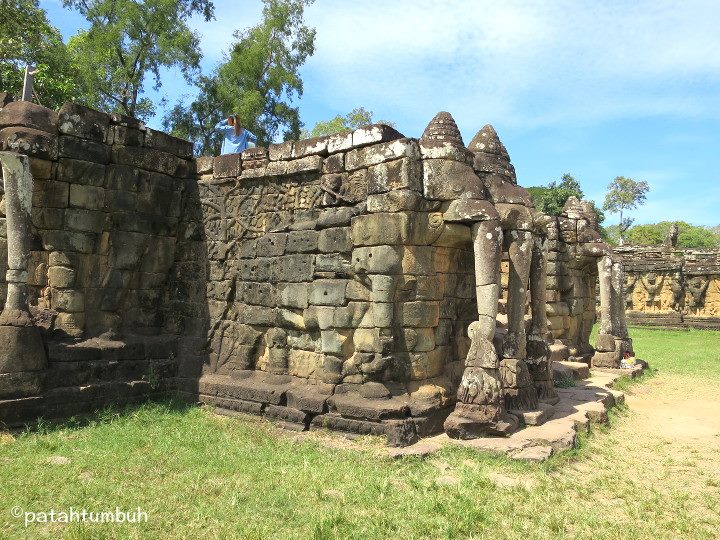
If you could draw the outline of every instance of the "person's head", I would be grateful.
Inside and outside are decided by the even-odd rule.
[[[238,114],[234,114],[228,117],[228,125],[233,126],[234,128],[234,132],[236,136],[240,134],[242,130],[242,126],[239,120]]]

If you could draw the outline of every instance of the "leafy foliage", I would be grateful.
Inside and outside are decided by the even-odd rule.
[[[634,209],[645,202],[647,193],[649,190],[649,184],[644,181],[638,181],[618,175],[608,186],[608,191],[606,194],[603,206],[603,210],[620,214],[619,234],[620,238],[620,244],[624,243],[625,233],[630,227],[634,220],[628,217],[623,217],[624,213]]]
[[[683,221],[675,222],[678,226],[677,248],[685,248],[713,249],[720,247],[720,235],[709,228],[692,225]],[[668,232],[673,223],[669,221],[664,221],[654,224],[635,225],[627,230],[625,239],[629,244],[650,246],[657,245],[662,245],[667,237]]]
[[[324,136],[353,130],[366,125],[374,123],[380,123],[394,127],[394,123],[382,120],[377,121],[373,120],[373,112],[361,107],[354,109],[346,115],[337,115],[330,120],[317,122],[311,131],[304,130],[301,134],[302,138]]]
[[[48,22],[46,11],[39,7],[38,0],[20,0],[12,1],[0,0],[0,89],[19,96],[22,90],[25,66],[32,65],[36,67],[34,86],[35,101],[50,108],[57,108],[64,102],[75,97],[78,91],[69,54],[58,30]]]
[[[552,181],[546,186],[536,186],[527,188],[531,195],[537,209],[548,215],[559,216],[567,200],[572,196],[582,199],[584,195],[579,183],[571,174],[565,173],[559,181]],[[597,208],[594,202],[590,201],[591,204],[598,216],[598,223],[602,223],[605,218],[604,214],[601,209]]]
[[[304,25],[304,8],[313,0],[264,0],[263,20],[253,27],[234,33],[235,40],[226,61],[207,77],[202,77],[199,82],[199,95],[189,106],[182,102],[174,106],[165,117],[164,124],[173,134],[189,138],[195,143],[198,153],[215,154],[219,152],[221,140],[211,130],[219,120],[232,114],[237,114],[243,125],[257,136],[259,145],[269,144],[280,135],[286,140],[300,137],[301,125],[298,108],[291,105],[294,99],[302,95],[303,87],[299,69],[314,52],[315,30]]]
[[[68,46],[74,58],[77,75],[85,90],[84,101],[89,105],[105,111],[114,111],[144,119],[154,114],[154,105],[143,93],[146,80],[151,77],[155,91],[161,88],[160,69],[178,67],[188,82],[197,72],[201,56],[199,49],[199,36],[190,30],[186,23],[188,18],[199,12],[207,21],[213,18],[214,8],[211,0],[63,0],[64,6],[76,8],[91,24],[90,28],[72,37]]]
[[[214,129],[216,124],[223,118],[219,105],[220,101],[217,92],[217,79],[201,75],[198,80],[199,96],[187,106],[182,100],[169,110],[163,120],[163,128],[175,136],[194,142],[194,150],[196,155],[218,155],[222,144],[222,134]]]
[[[559,216],[568,198],[572,196],[582,199],[583,193],[577,180],[567,173],[562,176],[560,181],[552,181],[546,186],[529,187],[528,190],[531,194],[535,203],[536,208],[547,215]]]

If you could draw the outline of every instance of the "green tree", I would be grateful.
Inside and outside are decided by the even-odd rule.
[[[620,220],[619,227],[620,245],[624,244],[625,233],[632,224],[634,220],[628,217],[624,217],[623,214],[638,207],[645,202],[647,193],[649,190],[649,184],[644,181],[638,181],[618,175],[608,186],[608,190],[606,194],[603,206],[603,210],[613,213],[619,213]]]
[[[26,64],[36,66],[34,85],[35,101],[50,108],[58,108],[62,103],[75,97],[78,91],[73,69],[67,49],[58,30],[48,22],[46,11],[39,7],[38,0],[0,0],[0,89],[17,95],[21,94]]]
[[[559,181],[552,181],[546,186],[529,187],[528,190],[533,198],[537,209],[546,214],[556,216],[560,215],[565,204],[569,197],[574,196],[581,200],[584,197],[578,181],[572,175],[565,173]]]
[[[90,28],[72,37],[68,45],[73,55],[78,75],[85,90],[84,101],[89,105],[102,110],[117,112],[144,119],[154,114],[154,104],[143,93],[146,80],[151,78],[155,91],[162,86],[160,68],[178,68],[188,81],[197,73],[201,56],[199,49],[199,36],[187,26],[187,19],[198,12],[207,20],[213,19],[214,9],[211,0],[63,0],[64,6],[76,8],[91,24]]]
[[[208,76],[200,79],[198,97],[191,103],[179,102],[165,115],[164,126],[174,134],[194,141],[197,152],[207,155],[220,153],[221,140],[212,130],[219,120],[232,114],[238,114],[243,125],[257,136],[259,146],[271,143],[281,135],[284,140],[299,138],[302,125],[297,107],[292,106],[293,99],[302,95],[303,87],[299,69],[314,52],[315,30],[304,24],[304,8],[314,0],[264,0],[263,19],[258,25],[234,33],[235,40],[225,61]]]
[[[226,114],[237,113],[244,125],[257,135],[259,144],[269,144],[282,132],[283,140],[298,138],[302,126],[298,108],[290,105],[293,99],[303,94],[303,83],[298,70],[314,52],[316,31],[304,24],[304,8],[313,0],[264,0],[263,21],[256,26],[234,34],[237,40],[231,48],[228,61],[218,68],[218,94]]]
[[[215,128],[216,124],[223,118],[217,88],[217,79],[201,75],[196,83],[199,90],[198,97],[187,106],[184,101],[180,101],[167,112],[163,120],[163,128],[173,135],[193,142],[196,155],[218,155],[222,144],[222,136]]]
[[[395,128],[395,123],[383,120],[373,121],[373,112],[361,107],[354,109],[346,115],[337,115],[333,118],[329,120],[317,122],[311,131],[304,130],[301,134],[302,138],[312,137],[316,137],[349,131],[374,123],[381,123]]]
[[[676,222],[665,221],[654,224],[645,224],[633,226],[628,229],[624,239],[630,244],[651,246],[663,244],[673,223],[677,224],[678,228],[677,248],[715,249],[720,246],[720,235],[715,232],[710,228],[693,225],[683,221]]]

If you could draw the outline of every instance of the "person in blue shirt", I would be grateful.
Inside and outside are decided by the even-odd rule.
[[[247,129],[243,128],[237,115],[232,115],[226,119],[219,122],[214,129],[223,133],[224,137],[221,150],[222,155],[241,152],[257,142],[257,137]]]

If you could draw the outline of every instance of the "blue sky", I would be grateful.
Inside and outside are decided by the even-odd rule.
[[[374,112],[376,118],[392,120],[406,136],[419,137],[428,121],[440,110],[452,112],[467,143],[485,123],[493,124],[509,151],[522,186],[545,184],[568,171],[580,181],[587,197],[601,204],[607,185],[617,174],[648,181],[651,187],[646,204],[633,213],[638,223],[680,219],[701,225],[720,225],[720,4],[717,0],[672,2],[660,0],[631,2],[557,1],[547,2],[423,0],[318,0],[306,10],[306,22],[317,29],[316,52],[302,69],[305,91],[298,103],[306,126],[362,106]],[[201,36],[204,72],[208,72],[222,59],[232,40],[232,32],[258,23],[262,11],[260,1],[216,1],[216,21],[191,20],[191,25]],[[85,23],[79,16],[62,8],[60,0],[40,0],[54,25],[68,38]],[[181,77],[172,75],[166,81],[160,93],[173,101],[192,92]],[[617,223],[617,216],[608,216],[607,224]],[[149,123],[159,128],[160,117]]]

